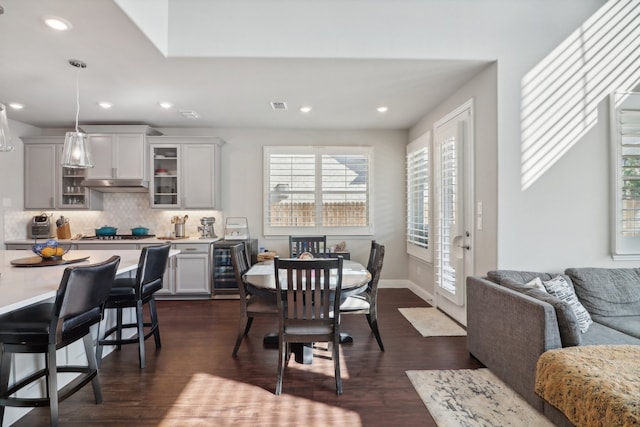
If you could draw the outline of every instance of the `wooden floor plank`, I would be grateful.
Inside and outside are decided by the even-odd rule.
[[[408,289],[379,289],[379,324],[386,351],[381,353],[363,315],[342,315],[342,329],[352,334],[355,343],[340,346],[344,395],[336,396],[332,362],[325,350],[316,349],[313,365],[300,365],[292,360],[285,372],[282,396],[274,396],[277,367],[277,348],[263,348],[262,336],[276,329],[276,324],[267,319],[256,319],[252,329],[241,345],[237,360],[231,357],[239,317],[238,300],[182,301],[159,301],[158,306],[163,349],[156,353],[152,339],[147,341],[147,367],[141,371],[138,367],[137,350],[134,345],[124,346],[122,351],[112,353],[103,360],[100,374],[104,403],[94,405],[91,387],[87,387],[60,404],[60,425],[65,426],[302,426],[344,425],[349,426],[436,426],[405,374],[406,370],[477,368],[481,366],[466,350],[466,337],[439,337],[423,338],[398,311],[399,307],[429,306]],[[49,425],[48,408],[36,408],[14,426]]]

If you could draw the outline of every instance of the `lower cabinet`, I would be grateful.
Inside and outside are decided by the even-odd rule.
[[[168,273],[169,277],[165,276],[164,287],[156,294],[160,298],[172,299],[194,298],[209,298],[211,294],[211,243],[174,243],[173,248],[181,251],[178,255],[170,259],[170,267]]]

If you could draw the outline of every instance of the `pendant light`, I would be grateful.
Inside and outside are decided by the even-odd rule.
[[[92,166],[87,145],[87,134],[79,131],[78,126],[79,110],[80,106],[79,99],[79,74],[81,69],[86,68],[86,62],[71,59],[68,63],[77,68],[78,72],[76,80],[76,107],[75,132],[68,132],[66,133],[62,157],[62,166],[69,168],[89,168],[94,167]]]
[[[8,152],[14,150],[15,147],[11,145],[11,138],[9,130],[7,114],[6,113],[6,106],[0,103],[0,152]]]

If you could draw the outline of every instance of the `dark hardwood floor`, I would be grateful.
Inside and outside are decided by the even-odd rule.
[[[264,348],[262,342],[264,333],[276,330],[276,326],[269,320],[257,318],[248,336],[244,339],[236,360],[231,357],[236,334],[238,318],[238,300],[184,301],[159,301],[158,305],[163,348],[155,353],[153,339],[147,340],[147,367],[141,371],[138,366],[136,345],[124,346],[122,351],[109,354],[103,361],[100,374],[104,402],[98,406],[93,402],[92,387],[88,386],[60,404],[60,426],[323,426],[435,426],[434,422],[405,374],[406,370],[477,368],[481,366],[467,351],[465,337],[441,337],[423,338],[399,312],[398,307],[429,306],[408,289],[379,289],[379,324],[386,351],[381,353],[363,315],[346,315],[342,316],[342,329],[352,334],[355,343],[340,346],[344,395],[336,396],[332,361],[327,358],[328,352],[316,349],[313,365],[299,365],[292,358],[285,372],[282,396],[274,396],[277,366],[277,348]],[[36,408],[14,426],[44,426],[49,424],[48,408]]]

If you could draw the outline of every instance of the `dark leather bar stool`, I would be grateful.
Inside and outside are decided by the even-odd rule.
[[[101,364],[103,345],[115,345],[117,350],[121,349],[121,344],[129,344],[138,343],[139,349],[139,360],[140,368],[145,368],[145,353],[144,342],[153,334],[157,350],[161,347],[160,334],[154,293],[161,289],[171,244],[164,245],[150,246],[142,249],[135,278],[119,278],[115,281],[105,305],[105,309],[116,309],[116,325],[106,330],[103,338],[98,340],[97,353],[97,361]],[[136,323],[123,323],[123,308],[135,308]],[[132,338],[122,338],[122,329],[137,328],[137,335]],[[150,315],[150,321],[145,323],[143,315],[143,308],[144,304],[148,304]],[[115,338],[108,339],[113,333],[117,334]],[[145,327],[149,328],[145,335]]]
[[[103,312],[103,306],[108,296],[114,280],[120,260],[119,256],[114,256],[105,262],[91,265],[69,267],[65,269],[54,301],[43,302],[0,315],[0,342],[2,353],[0,364],[0,426],[3,420],[6,406],[29,407],[50,406],[50,426],[58,426],[58,404],[88,383],[92,382],[96,404],[102,402],[97,363],[95,357],[90,327],[100,322]],[[45,367],[9,386],[11,364],[11,356],[15,353],[45,353]],[[58,366],[55,351],[81,339],[83,340],[86,356],[88,361],[87,366],[64,365]],[[47,381],[46,396],[39,398],[11,397],[23,388],[43,378]],[[81,373],[58,392],[57,372]]]

